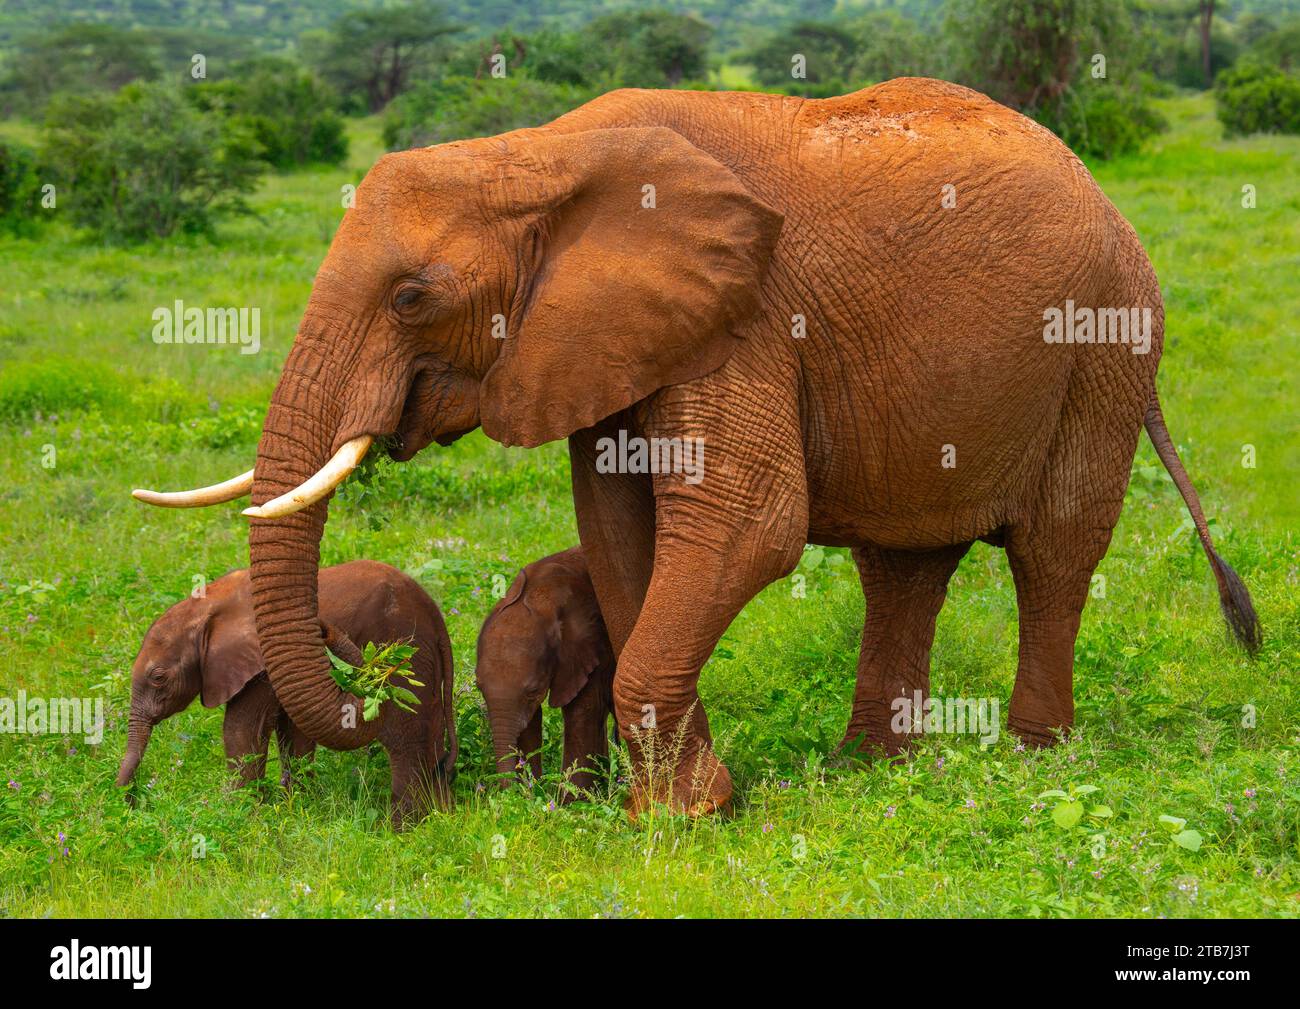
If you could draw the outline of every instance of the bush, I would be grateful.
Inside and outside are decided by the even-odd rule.
[[[40,205],[42,180],[35,152],[19,143],[0,139],[0,230],[16,235],[30,235],[34,224],[45,211]]]
[[[311,73],[282,58],[267,57],[243,62],[233,68],[228,78],[191,87],[186,92],[202,110],[228,114],[250,131],[260,145],[264,159],[277,168],[286,169],[310,163],[338,164],[347,157],[348,145],[343,119],[332,109],[337,101],[332,91]]]
[[[242,196],[251,191],[264,167],[255,138],[244,128],[223,116],[200,109],[175,86],[158,83],[134,83],[113,95],[59,95],[52,101],[46,122],[45,157],[58,182],[67,187],[67,206],[74,222],[91,228],[110,240],[125,241],[167,236],[176,231],[209,232],[216,216],[248,210]]]
[[[520,75],[497,78],[450,77],[418,87],[394,100],[386,115],[383,130],[385,144],[392,150],[431,145],[459,139],[488,136],[520,128],[541,125],[577,107],[592,97],[590,92],[579,87],[536,80]]]
[[[120,406],[127,398],[121,380],[104,364],[79,358],[58,356],[36,361],[7,362],[0,383],[0,417],[8,421],[28,420],[34,415]]]
[[[1220,74],[1216,80],[1215,93],[1217,115],[1228,136],[1243,135],[1260,132],[1273,133],[1300,133],[1300,79],[1277,68],[1253,62],[1245,62]]]
[[[1165,130],[1168,124],[1141,93],[1101,83],[1085,83],[1066,92],[1056,101],[1044,107],[1035,118],[1055,132],[1077,155],[1104,160],[1136,152],[1147,138]]]

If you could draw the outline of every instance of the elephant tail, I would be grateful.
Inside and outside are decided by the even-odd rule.
[[[1231,566],[1219,556],[1214,548],[1205,517],[1195,490],[1179,457],[1164,420],[1158,400],[1154,391],[1143,423],[1157,454],[1179,491],[1186,505],[1217,581],[1222,611],[1232,633],[1243,648],[1253,657],[1261,645],[1261,628],[1248,590]]]

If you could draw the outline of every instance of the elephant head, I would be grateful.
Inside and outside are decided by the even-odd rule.
[[[612,679],[614,657],[587,570],[579,548],[539,560],[525,567],[486,619],[477,642],[476,682],[487,706],[497,767],[504,785],[515,768],[516,754],[523,750],[521,737],[548,694],[552,708],[567,708],[597,675]],[[606,706],[591,704],[576,718],[566,718],[566,763],[571,753],[586,757],[595,750],[604,729]],[[609,682],[601,686],[608,693]]]
[[[783,219],[750,193],[729,169],[666,127],[634,127],[566,131],[559,125],[387,155],[367,173],[326,254],[265,420],[254,471],[220,485],[180,495],[137,494],[160,505],[208,504],[252,491],[250,550],[254,608],[263,657],[277,694],[296,724],[319,743],[349,749],[373,737],[378,724],[356,718],[357,703],[331,681],[317,617],[317,571],[328,496],[378,438],[387,440],[392,458],[405,461],[432,441],[445,445],[478,426],[501,444],[531,446],[570,435],[666,387],[707,374],[728,359],[759,302],[760,283]]]
[[[183,710],[200,696],[205,707],[221,706],[241,691],[247,682],[263,670],[249,604],[246,572],[236,572],[208,585],[204,598],[189,597],[168,609],[148,630],[133,665],[127,747],[117,777],[117,784],[124,787],[131,782],[143,756],[155,724]]]

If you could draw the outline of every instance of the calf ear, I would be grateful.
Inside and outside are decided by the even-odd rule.
[[[206,707],[216,707],[224,704],[241,691],[248,682],[265,669],[250,612],[220,608],[210,612],[202,627],[199,653],[201,669],[201,702]]]
[[[551,686],[549,702],[552,707],[562,708],[570,704],[588,683],[592,675],[603,662],[613,662],[613,656],[605,627],[595,603],[594,595],[571,601],[557,619],[557,626],[554,631],[555,643],[555,674]]]
[[[501,170],[526,176],[527,186],[494,186],[501,193],[517,195],[522,187],[540,194],[525,211],[516,203],[500,213],[531,216],[521,281],[520,318],[507,320],[507,340],[479,388],[483,432],[503,444],[533,446],[570,435],[669,385],[684,383],[719,368],[737,347],[738,327],[758,310],[762,280],[784,218],[752,194],[731,170],[669,128],[604,128],[565,135],[534,132],[508,141]]]

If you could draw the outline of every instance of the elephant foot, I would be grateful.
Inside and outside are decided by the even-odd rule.
[[[851,721],[835,751],[836,756],[869,761],[903,755],[909,751],[917,739],[918,735],[893,733],[888,727],[869,722]]]
[[[1068,739],[1070,734],[1070,725],[1056,726],[1048,726],[1041,723],[1022,720],[1012,716],[1008,722],[1008,729],[1028,748],[1038,749],[1053,746],[1060,742]]]
[[[634,772],[635,782],[626,806],[629,819],[635,822],[641,814],[663,806],[672,814],[685,814],[692,817],[705,817],[728,809],[733,792],[733,784],[728,770],[708,744],[697,738],[690,747],[682,747],[681,752],[653,761],[639,761]],[[640,748],[649,749],[643,741]]]

